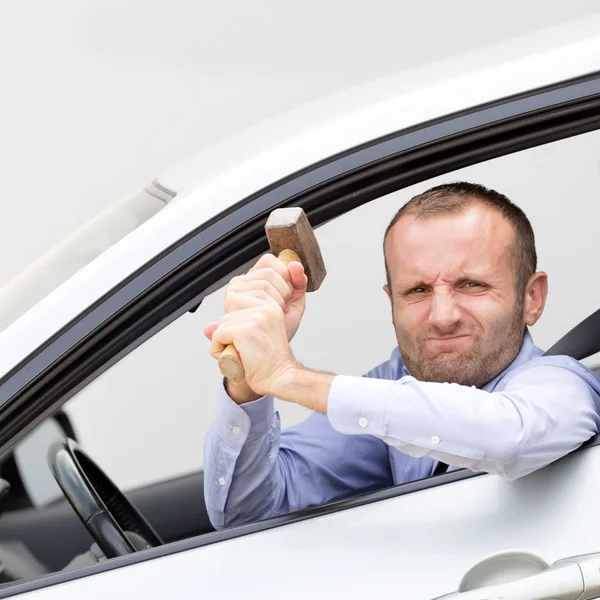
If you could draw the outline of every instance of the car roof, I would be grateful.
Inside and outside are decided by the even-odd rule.
[[[396,131],[468,108],[600,70],[600,18],[599,14],[545,30],[352,88],[273,118],[219,143],[170,169],[155,179],[154,186],[174,199],[102,252],[6,327],[0,334],[0,376],[4,375],[63,327],[127,277],[197,227],[251,194],[288,175],[336,154]],[[3,289],[4,302],[18,298],[23,286],[35,281],[34,268],[32,272]]]

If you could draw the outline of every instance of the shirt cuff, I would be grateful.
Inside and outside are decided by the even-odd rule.
[[[245,442],[265,435],[271,427],[274,410],[274,400],[272,396],[264,396],[254,401],[239,405],[232,400],[222,384],[219,399],[216,420],[216,429],[219,433],[222,440],[240,451]]]
[[[349,434],[367,434],[377,436],[385,436],[387,428],[385,422],[386,405],[391,392],[396,384],[394,381],[359,377],[343,376],[335,376],[328,395],[327,415],[333,428],[342,433]]]

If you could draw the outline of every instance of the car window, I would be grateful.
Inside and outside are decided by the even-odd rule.
[[[45,420],[19,442],[15,447],[13,453],[17,469],[23,484],[27,496],[34,508],[44,506],[63,498],[62,492],[48,467],[47,456],[48,450],[53,443],[64,438],[65,432],[55,418],[51,417]]]
[[[320,290],[307,296],[307,312],[293,344],[294,355],[308,366],[346,375],[361,375],[388,358],[396,344],[388,300],[381,287],[386,282],[380,240],[393,213],[413,195],[439,183],[458,180],[477,181],[501,191],[523,208],[531,220],[536,236],[539,268],[549,271],[550,290],[544,315],[532,330],[535,343],[546,349],[598,307],[600,284],[595,278],[586,278],[584,293],[580,281],[595,264],[596,201],[600,180],[600,132],[593,132],[468,167],[382,197],[321,226],[315,231],[329,272]],[[225,291],[223,287],[206,297],[196,312],[186,314],[131,353],[69,401],[64,407],[82,443],[125,490],[198,470],[202,465],[202,442],[215,413],[221,378],[203,333],[204,322],[220,319]],[[307,409],[279,401],[278,406],[284,429],[307,418]],[[593,367],[598,365],[597,357],[584,361]],[[110,431],[111,445],[105,442]]]

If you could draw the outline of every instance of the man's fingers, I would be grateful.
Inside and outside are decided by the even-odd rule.
[[[218,359],[220,355],[225,348],[225,345],[218,341],[217,337],[215,333],[218,329],[220,325],[218,322],[210,322],[205,325],[204,329],[204,333],[207,338],[211,341],[209,348],[210,353],[213,358]]]
[[[255,305],[230,312],[223,315],[219,322],[219,328],[213,336],[222,334],[221,329],[225,326],[226,328],[230,326],[244,326],[250,328],[261,325],[263,325],[273,318],[283,318],[283,311],[276,303],[268,303],[260,302]],[[220,337],[217,338],[223,341]],[[230,341],[225,342],[230,344]]]
[[[234,333],[239,330],[239,323],[225,323],[221,322],[213,333],[209,350],[210,353],[213,358],[218,359],[226,346],[233,344]]]
[[[270,268],[280,275],[284,280],[284,281],[289,282],[289,275],[286,267],[277,257],[272,254],[266,254],[261,256],[255,265],[250,269],[249,273],[266,268]]]
[[[265,291],[281,305],[296,298],[305,292],[307,285],[307,278],[302,264],[294,261],[286,265],[272,254],[267,254],[262,256],[250,271],[244,275],[233,278],[229,285],[229,290],[237,292],[247,291],[256,289]]]
[[[307,278],[305,274],[303,265],[296,261],[292,261],[294,262],[289,263],[287,268],[290,275],[291,283],[293,287],[296,291],[305,291],[307,286]]]
[[[256,278],[256,280],[248,280],[242,279],[233,281],[228,288],[225,300],[225,310],[229,311],[234,309],[234,298],[246,294],[253,294],[257,297],[262,297],[266,300],[274,301],[282,307],[292,294],[290,288],[287,284],[283,284],[284,288],[283,293],[274,285],[269,280]]]
[[[254,334],[259,330],[266,332],[272,331],[273,324],[277,324],[278,319],[283,320],[283,309],[272,301],[265,303],[264,299],[247,296],[248,303],[256,302],[255,306],[248,306],[224,314],[218,323],[212,322],[207,324],[204,329],[204,333],[211,340],[209,352],[217,360],[227,345],[233,344],[236,336],[242,335],[246,337]]]
[[[233,343],[234,335],[249,325],[254,314],[253,309],[244,309],[223,315],[219,323],[212,322],[206,325],[204,331],[205,335],[209,332],[211,341],[209,349],[210,354],[217,360],[225,347]]]
[[[287,300],[292,292],[293,288],[291,284],[283,279],[277,272],[270,268],[264,268],[233,278],[228,286],[228,290],[239,291],[244,291],[250,289],[261,289],[268,292],[275,297],[278,293],[284,300]]]
[[[215,330],[219,327],[219,323],[217,322],[208,322],[204,327],[204,333],[208,340],[212,340],[213,334]]]
[[[210,346],[209,351],[212,357],[218,360],[221,354],[225,348],[227,344],[223,344],[214,337],[212,338]]]

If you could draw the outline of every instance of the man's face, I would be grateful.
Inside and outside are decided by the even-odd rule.
[[[402,216],[389,233],[385,247],[391,289],[386,289],[392,302],[392,315],[399,347],[406,365],[413,376],[422,381],[451,382],[480,387],[492,379],[511,363],[518,353],[522,344],[525,323],[522,306],[518,306],[516,289],[514,255],[515,233],[512,225],[493,209],[475,204],[459,215],[428,216],[418,219],[410,215]]]

